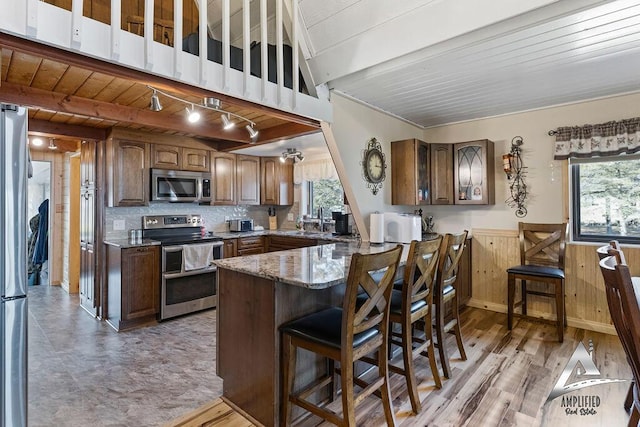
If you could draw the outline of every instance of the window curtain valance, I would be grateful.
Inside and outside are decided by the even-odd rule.
[[[556,132],[555,152],[554,159],[561,160],[572,158],[583,158],[613,156],[623,153],[631,154],[640,151],[640,117],[616,121],[612,121],[601,124],[569,127],[560,127]]]
[[[304,181],[315,181],[323,179],[339,179],[333,162],[331,158],[324,159],[306,160],[303,162],[294,163],[294,184],[300,184]]]

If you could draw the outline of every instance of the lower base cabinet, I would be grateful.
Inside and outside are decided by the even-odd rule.
[[[315,239],[292,237],[272,235],[267,237],[265,248],[266,252],[270,252],[314,246],[318,244],[318,241]]]
[[[126,329],[152,321],[156,321],[156,317],[159,312],[160,298],[160,282],[159,278],[160,246],[153,246],[122,248],[110,245],[107,250],[108,266],[108,279],[107,322],[118,331]]]

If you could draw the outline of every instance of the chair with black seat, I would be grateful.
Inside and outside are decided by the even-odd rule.
[[[422,242],[412,241],[405,267],[401,290],[393,289],[391,298],[390,319],[391,324],[390,341],[402,348],[403,356],[403,368],[389,364],[389,370],[405,376],[406,381],[413,412],[417,414],[421,411],[421,404],[418,393],[414,367],[414,360],[419,354],[428,357],[433,377],[437,388],[442,386],[436,362],[432,332],[432,313],[434,284],[443,237],[439,235],[436,239]],[[415,324],[419,322],[424,333],[424,337],[416,335],[418,329]],[[401,332],[393,332],[393,323],[401,324]]]
[[[609,251],[613,249],[618,251],[621,258],[624,259],[624,255],[622,250],[618,241],[612,240],[610,244],[599,247],[596,250],[600,262],[604,258],[610,256]],[[633,398],[634,388],[635,382],[631,382],[627,395],[624,402],[624,408],[628,413],[632,407],[633,403]],[[636,295],[640,295],[640,277],[632,277],[631,279]]]
[[[601,260],[599,264],[605,283],[606,295],[610,313],[614,326],[619,337],[631,368],[634,380],[633,385],[634,389],[630,420],[628,421],[628,427],[640,425],[640,391],[638,385],[640,381],[640,300],[634,289],[632,278],[628,267],[621,251],[614,249],[609,249],[609,256]]]
[[[539,224],[519,222],[520,265],[507,269],[508,277],[508,329],[511,330],[513,325],[514,309],[517,304],[521,306],[523,316],[527,316],[527,295],[536,295],[555,299],[556,308],[556,323],[559,342],[563,342],[566,321],[565,298],[565,276],[564,272],[565,260],[565,244],[567,232],[567,224]],[[528,289],[527,281],[539,282],[549,284],[554,288],[553,292]],[[515,288],[516,280],[521,280],[521,301],[516,304],[515,299]]]
[[[446,234],[442,240],[434,289],[435,321],[435,327],[437,340],[435,344],[438,348],[444,377],[451,378],[451,372],[445,337],[447,333],[454,333],[461,360],[467,360],[460,328],[458,295],[456,291],[456,285],[459,263],[463,253],[468,231],[457,234]],[[446,313],[448,304],[451,308],[451,314]]]
[[[350,266],[342,308],[331,307],[293,321],[281,326],[282,338],[282,398],[280,425],[289,425],[292,403],[334,424],[342,426],[355,426],[355,406],[377,390],[381,396],[387,425],[395,425],[395,417],[392,406],[388,379],[387,348],[390,300],[392,286],[403,247],[399,245],[388,251],[371,254],[353,254]],[[334,373],[331,368],[326,375],[301,391],[293,393],[297,348],[306,349],[330,360],[341,362],[342,416],[323,407],[310,402],[307,398],[318,390],[334,383]],[[354,396],[354,362],[372,353],[377,353],[377,375],[358,395]],[[361,305],[355,304],[360,289],[367,293],[367,300]],[[381,270],[385,271],[378,282],[371,275]]]

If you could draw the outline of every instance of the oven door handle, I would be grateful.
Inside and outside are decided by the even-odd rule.
[[[218,271],[217,270],[217,266],[210,266],[210,267],[182,272],[176,273],[162,273],[163,279],[172,279],[196,275],[214,272]]]

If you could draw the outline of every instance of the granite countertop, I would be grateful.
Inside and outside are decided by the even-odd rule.
[[[357,253],[365,254],[382,252],[394,248],[397,244],[388,243],[377,245],[338,242],[335,243],[303,248],[217,260],[213,262],[218,267],[297,286],[313,289],[325,289],[344,282],[347,276],[352,254]],[[408,255],[409,245],[403,245],[404,247],[401,259],[401,266],[405,264]]]
[[[140,247],[161,245],[161,242],[159,241],[149,239],[137,240],[132,240],[128,239],[115,239],[105,240],[104,244],[116,247],[123,248],[121,249]]]
[[[212,231],[211,234],[224,239],[229,239],[246,237],[263,236],[271,235],[298,238],[316,239],[334,242],[356,242],[357,238],[352,235],[336,235],[326,232],[322,233],[320,232],[293,230],[260,230],[258,231],[236,232],[220,232]]]

